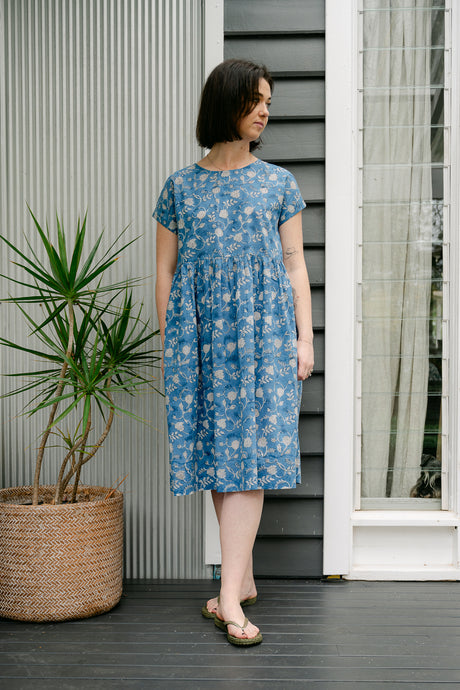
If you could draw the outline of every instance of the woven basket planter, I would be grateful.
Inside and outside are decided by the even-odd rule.
[[[37,506],[19,504],[32,500],[32,487],[18,487],[0,490],[0,616],[22,621],[58,621],[89,617],[106,612],[119,602],[122,591],[123,513],[123,494],[117,490],[111,498],[104,498],[111,489],[100,487],[80,487],[79,494],[87,499],[73,504],[51,505],[46,503],[54,494],[54,487],[40,487],[40,496],[45,502]]]

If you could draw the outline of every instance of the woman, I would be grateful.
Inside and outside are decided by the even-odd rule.
[[[176,496],[210,488],[219,524],[222,557],[220,597],[209,600],[201,612],[227,632],[227,639],[235,645],[253,645],[262,641],[260,630],[245,617],[242,607],[256,602],[257,595],[252,566],[252,551],[262,512],[264,490],[290,488],[301,482],[298,422],[302,382],[311,375],[314,363],[310,289],[303,253],[301,211],[305,206],[293,176],[287,170],[261,161],[252,154],[268,121],[273,81],[266,68],[241,60],[228,60],[215,67],[203,89],[197,124],[198,144],[211,150],[202,160],[168,177],[153,214],[158,222],[156,300],[164,354],[164,368],[172,489]]]

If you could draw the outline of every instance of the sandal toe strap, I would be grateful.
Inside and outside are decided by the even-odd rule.
[[[248,619],[246,616],[243,623],[243,625],[241,625],[235,622],[230,620],[228,621],[224,621],[224,625],[229,626],[227,625],[232,625],[236,627],[241,629],[243,633],[245,628],[248,624]]]

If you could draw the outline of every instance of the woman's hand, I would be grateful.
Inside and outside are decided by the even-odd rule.
[[[297,360],[298,364],[297,375],[297,379],[302,381],[310,377],[314,366],[314,351],[313,344],[303,340],[297,340]]]

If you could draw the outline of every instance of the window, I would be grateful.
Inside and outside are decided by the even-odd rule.
[[[448,149],[444,144],[447,130],[445,97],[446,21],[451,20],[442,0],[363,0],[360,14],[360,164],[360,225],[358,236],[357,342],[360,348],[357,361],[360,382],[357,401],[361,422],[359,440],[361,501],[357,507],[368,509],[441,509],[443,465],[445,461],[447,406],[448,402],[446,381],[448,256],[448,199],[443,198],[449,174]]]

